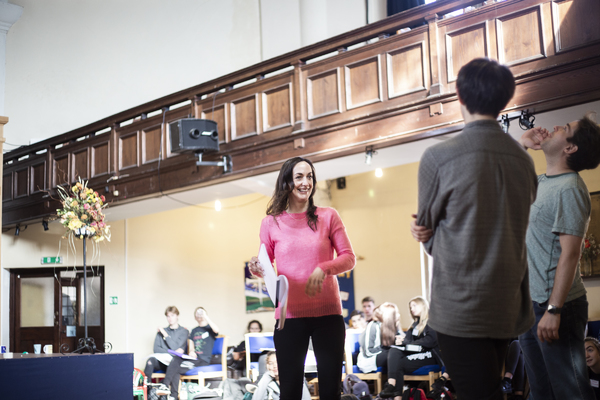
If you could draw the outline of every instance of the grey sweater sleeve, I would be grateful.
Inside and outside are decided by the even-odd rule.
[[[273,379],[267,371],[262,377],[258,383],[257,388],[253,394],[252,398],[254,399],[252,400],[267,400],[268,396],[268,386],[273,380]]]
[[[423,244],[428,254],[432,254],[434,240],[435,238],[435,231],[443,212],[443,205],[445,200],[440,195],[440,184],[438,174],[438,168],[435,161],[435,156],[432,154],[431,149],[427,149],[423,155],[419,166],[418,177],[418,211],[416,223],[420,226],[424,226],[434,231],[433,235],[428,241]]]
[[[186,352],[187,348],[187,341],[189,334],[188,330],[180,326],[174,330],[170,328],[165,328],[168,334],[168,335],[165,339],[159,331],[156,336],[154,346],[154,353],[166,353],[169,349],[174,350],[181,348]]]

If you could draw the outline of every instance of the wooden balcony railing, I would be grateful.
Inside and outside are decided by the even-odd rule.
[[[55,212],[56,204],[50,197],[57,185],[74,182],[79,176],[89,180],[93,188],[106,188],[106,198],[116,204],[146,197],[240,178],[277,169],[283,160],[296,155],[308,156],[318,161],[364,151],[366,146],[387,147],[460,129],[461,117],[455,91],[456,76],[461,66],[476,57],[490,57],[509,65],[517,80],[517,93],[506,110],[513,111],[528,108],[540,112],[600,99],[600,3],[596,0],[511,0],[481,4],[481,0],[443,0],[415,8],[383,20],[122,112],[75,130],[5,154],[3,180],[3,226],[43,218]],[[194,154],[174,154],[169,150],[168,123],[184,116],[217,120],[219,128],[220,151],[203,157],[215,160],[225,154],[232,156],[233,170],[225,174],[220,167],[196,167]],[[448,13],[466,8],[465,14],[447,17]],[[396,33],[404,27],[413,27],[409,32]]]

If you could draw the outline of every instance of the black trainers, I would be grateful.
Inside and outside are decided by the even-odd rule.
[[[447,381],[445,377],[441,376],[435,380],[431,387],[431,390],[434,391],[442,392],[445,388],[446,383]]]
[[[504,379],[503,379],[501,384],[502,386],[502,392],[505,394],[509,394],[513,392],[511,381]]]
[[[379,395],[379,397],[384,398],[392,398],[397,396],[401,396],[401,393],[397,391],[395,386],[390,384],[386,382],[383,388],[383,389]]]

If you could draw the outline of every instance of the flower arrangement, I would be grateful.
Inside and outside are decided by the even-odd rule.
[[[84,181],[80,178],[78,182],[68,190],[61,186],[58,186],[58,191],[63,208],[57,210],[57,215],[61,218],[61,222],[68,230],[81,239],[85,236],[93,238],[94,241],[99,242],[105,239],[110,241],[110,227],[104,221],[105,216],[102,211],[106,206],[104,196],[87,187],[87,181]]]
[[[600,252],[600,246],[597,242],[593,234],[589,234],[584,239],[584,243],[582,252],[581,257],[582,259],[587,261],[589,260],[593,260],[599,256]]]

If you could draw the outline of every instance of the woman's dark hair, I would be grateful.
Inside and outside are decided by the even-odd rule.
[[[309,198],[309,203],[307,211],[307,222],[309,227],[316,232],[318,216],[315,214],[316,210],[313,199],[316,189],[316,176],[314,167],[311,161],[307,159],[299,157],[294,157],[286,161],[281,168],[278,176],[274,193],[268,204],[266,214],[275,217],[283,213],[289,207],[289,194],[294,190],[293,174],[293,170],[296,165],[301,162],[305,162],[311,167],[312,173],[313,188]]]
[[[249,333],[250,329],[250,328],[253,323],[259,324],[260,332],[262,332],[263,328],[262,324],[257,320],[252,320],[248,323],[247,330]]]
[[[567,142],[571,143],[577,146],[577,151],[569,155],[566,161],[569,168],[577,172],[583,170],[596,168],[600,163],[600,126],[586,116],[578,121],[577,127],[570,138],[567,138]]]
[[[485,58],[477,58],[464,65],[459,71],[456,83],[456,90],[461,101],[466,107],[469,113],[497,117],[501,110],[505,108],[509,101],[513,97],[515,90],[515,80],[509,68],[493,60]]]

